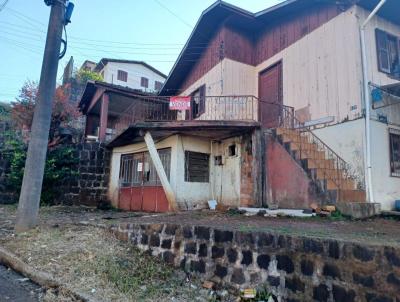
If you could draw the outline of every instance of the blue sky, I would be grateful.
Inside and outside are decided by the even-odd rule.
[[[63,69],[70,56],[74,56],[75,66],[79,67],[85,59],[97,61],[103,57],[138,60],[144,60],[164,73],[168,74],[179,53],[190,34],[202,11],[212,4],[214,0],[118,0],[111,1],[98,0],[74,0],[75,8],[72,18],[72,23],[67,26],[68,42],[69,46],[65,58],[59,62],[59,81]],[[10,0],[0,14],[0,80],[0,101],[11,101],[17,96],[22,85],[27,79],[34,80],[39,80],[46,32],[50,8],[45,5],[43,0]],[[281,0],[226,0],[230,3],[251,11],[256,12],[281,2]],[[0,0],[1,7],[5,0]]]

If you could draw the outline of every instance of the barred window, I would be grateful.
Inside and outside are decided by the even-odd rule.
[[[400,130],[390,128],[389,131],[390,152],[390,162],[391,176],[398,177],[400,177]]]
[[[141,77],[141,87],[148,88],[149,80],[149,79],[145,77]]]
[[[189,151],[185,151],[185,182],[200,182],[205,183],[209,182],[209,154]]]

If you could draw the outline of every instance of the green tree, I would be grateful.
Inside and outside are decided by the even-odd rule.
[[[88,70],[83,69],[79,69],[76,73],[75,79],[81,84],[86,84],[86,82],[90,80],[93,81],[103,81],[103,78],[99,73]]]

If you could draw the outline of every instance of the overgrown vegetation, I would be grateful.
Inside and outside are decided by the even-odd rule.
[[[61,145],[47,151],[48,152],[45,167],[42,192],[41,197],[41,203],[44,205],[51,205],[55,203],[57,199],[58,189],[62,181],[74,176],[78,174],[75,169],[78,159],[74,154],[74,150],[71,146],[65,145]],[[9,161],[10,165],[9,171],[6,176],[6,183],[7,189],[11,192],[19,193],[22,183],[27,150],[27,145],[15,131],[7,131],[4,135],[4,142],[3,146],[0,146],[0,151],[5,159]]]
[[[83,69],[79,69],[76,73],[75,76],[76,80],[80,83],[82,84],[86,84],[86,82],[90,80],[95,81],[103,81],[103,77],[98,73],[88,70]]]

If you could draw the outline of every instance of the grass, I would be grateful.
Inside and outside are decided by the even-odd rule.
[[[201,295],[200,291],[201,287],[200,281],[194,278],[191,283],[186,283],[186,274],[182,271],[174,269],[160,260],[138,250],[129,244],[119,241],[106,231],[88,226],[70,226],[42,227],[12,238],[7,238],[0,241],[3,246],[17,255],[35,268],[52,274],[64,284],[97,300],[106,301],[169,301],[173,298],[177,301],[193,301]],[[65,299],[58,300],[53,297],[48,301],[64,301]]]

